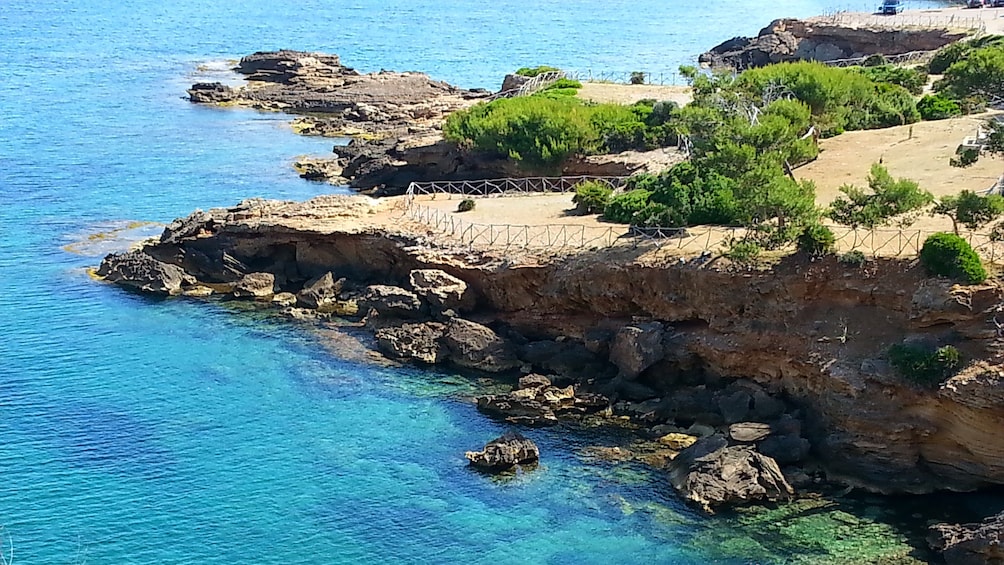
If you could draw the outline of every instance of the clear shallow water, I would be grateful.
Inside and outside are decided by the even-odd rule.
[[[152,300],[92,282],[83,271],[100,258],[69,253],[61,247],[120,220],[168,221],[195,208],[231,204],[247,196],[305,199],[325,188],[299,180],[289,167],[294,155],[328,150],[330,141],[292,136],[282,116],[198,108],[181,99],[198,63],[279,47],[334,51],[360,70],[417,69],[465,86],[495,87],[505,71],[541,62],[581,70],[671,72],[698,52],[732,35],[753,33],[775,16],[804,16],[837,8],[871,8],[813,0],[730,3],[601,0],[483,2],[452,0],[301,2],[2,0],[0,4],[0,326],[0,524],[15,543],[17,563],[232,563],[273,560],[288,563],[408,562],[539,563],[629,563],[780,562],[791,549],[751,548],[751,531],[731,533],[724,522],[701,520],[679,505],[660,478],[577,459],[575,449],[599,440],[564,430],[532,431],[545,454],[544,467],[529,476],[501,484],[467,470],[461,455],[502,431],[461,398],[471,384],[447,375],[375,368],[339,359],[302,328],[189,300]]]

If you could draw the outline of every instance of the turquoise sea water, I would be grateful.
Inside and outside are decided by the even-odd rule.
[[[281,47],[334,51],[360,70],[417,69],[465,86],[495,88],[506,70],[541,62],[580,70],[669,72],[718,40],[753,32],[776,16],[805,16],[836,8],[871,8],[816,0],[721,2],[649,0],[552,0],[222,1],[0,0],[0,385],[0,518],[6,555],[13,541],[16,563],[368,563],[373,562],[506,563],[706,563],[782,562],[786,551],[757,540],[772,556],[743,555],[758,532],[737,532],[729,551],[719,542],[725,523],[698,518],[676,500],[662,477],[580,459],[578,448],[610,439],[563,429],[531,431],[545,454],[540,470],[502,483],[469,471],[461,454],[501,432],[502,427],[481,417],[465,399],[473,382],[454,375],[378,368],[341,358],[305,328],[195,300],[152,300],[91,281],[84,272],[99,256],[66,252],[62,247],[130,220],[168,221],[195,208],[230,204],[248,196],[305,199],[326,188],[299,180],[288,166],[296,154],[327,151],[331,142],[293,136],[281,116],[195,107],[181,98],[198,64]]]

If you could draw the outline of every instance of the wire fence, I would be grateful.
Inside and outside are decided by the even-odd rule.
[[[538,178],[471,181],[412,183],[407,191],[406,214],[411,220],[424,224],[453,243],[473,249],[518,249],[565,253],[622,246],[637,247],[645,245],[673,251],[681,255],[718,256],[731,242],[745,240],[749,232],[745,228],[721,226],[700,226],[684,228],[667,228],[632,226],[620,224],[528,224],[484,223],[467,220],[454,210],[416,202],[418,196],[434,197],[438,194],[484,198],[540,195],[571,192],[579,184],[587,180],[601,182],[617,190],[624,187],[625,177],[547,177]],[[869,257],[917,258],[927,237],[939,230],[899,228],[857,229],[834,224],[827,226],[834,232],[837,253],[859,251]],[[1004,243],[994,241],[990,234],[974,232],[960,233],[984,259],[991,263],[1004,263]]]
[[[517,88],[502,91],[491,96],[486,100],[490,101],[502,98],[511,98],[524,96],[528,96],[555,83],[559,80],[566,77],[565,71],[547,71],[532,77]]]
[[[921,64],[928,63],[933,57],[936,51],[915,51],[896,55],[881,55],[888,64],[900,65]],[[875,55],[824,61],[822,62],[828,66],[841,67],[859,66]]]
[[[678,72],[673,71],[659,72],[635,71],[596,71],[588,69],[586,70],[578,70],[566,71],[567,78],[585,82],[593,82],[623,84],[646,84],[666,86],[684,86],[688,84],[687,79]]]

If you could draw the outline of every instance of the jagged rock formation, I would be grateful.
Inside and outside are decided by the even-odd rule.
[[[530,374],[520,378],[518,385],[514,390],[506,394],[481,396],[477,398],[477,406],[480,411],[514,424],[533,425],[549,425],[558,423],[558,415],[582,414],[603,409],[608,406],[608,400],[600,394],[577,392],[574,386],[559,387],[553,386],[551,380],[544,375]]]
[[[508,431],[502,436],[487,443],[482,451],[472,451],[466,452],[465,457],[469,460],[470,465],[489,472],[501,472],[522,466],[535,465],[540,459],[539,449],[534,442],[515,431]]]
[[[930,527],[929,542],[932,548],[942,553],[947,565],[999,565],[1004,563],[1004,511],[979,523],[954,525],[950,524],[938,524]]]
[[[756,38],[737,37],[721,43],[699,57],[700,64],[715,67],[724,67],[740,70],[788,61],[801,60],[830,61],[840,59],[862,57],[875,54],[894,55],[916,51],[931,51],[966,37],[968,33],[943,29],[907,28],[894,29],[847,26],[828,22],[822,19],[778,19],[762,29]]]
[[[249,273],[273,273],[277,292],[301,293],[312,280],[332,272],[348,279],[337,300],[351,300],[369,285],[392,285],[414,294],[433,317],[429,302],[411,281],[416,270],[436,269],[466,284],[473,306],[465,321],[443,312],[438,319],[407,321],[371,317],[383,350],[403,357],[498,371],[519,370],[561,375],[563,386],[584,384],[611,398],[613,416],[627,416],[660,437],[673,433],[734,435],[735,447],[750,447],[786,466],[813,456],[832,479],[882,492],[919,493],[942,489],[965,490],[1004,484],[1004,374],[1000,356],[1004,348],[993,316],[1004,306],[1004,294],[997,283],[963,287],[929,277],[913,262],[877,259],[860,268],[827,257],[813,261],[793,255],[765,271],[738,273],[647,253],[645,248],[619,248],[568,257],[537,257],[521,265],[512,253],[476,253],[433,248],[390,213],[380,221],[380,205],[367,198],[323,197],[304,203],[248,201],[234,208],[197,213],[168,227],[159,243],[146,247],[138,254],[182,270],[184,280],[225,291]],[[896,373],[885,360],[889,346],[908,340],[954,344],[968,363],[962,372],[933,388],[916,385]],[[134,276],[120,256],[110,256],[102,270],[122,285],[146,286],[142,273]],[[634,331],[654,322],[664,331],[658,345]]]
[[[216,83],[194,84],[188,92],[191,102],[206,104],[247,106],[255,109],[313,115],[303,117],[294,125],[301,133],[342,137],[351,135],[386,136],[433,129],[448,114],[486,96],[487,92],[461,89],[439,81],[433,81],[426,74],[386,72],[363,74],[343,65],[337,55],[286,50],[271,52],[259,52],[242,58],[235,70],[247,76],[248,85],[235,88]]]

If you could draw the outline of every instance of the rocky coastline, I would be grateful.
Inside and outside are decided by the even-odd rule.
[[[464,150],[443,139],[440,127],[448,114],[487,99],[491,94],[484,90],[467,90],[434,80],[423,74],[388,72],[363,74],[343,65],[338,55],[282,50],[273,52],[259,52],[242,58],[234,70],[245,76],[246,84],[237,88],[218,83],[195,83],[187,92],[192,103],[225,107],[242,107],[265,111],[281,111],[296,116],[291,125],[298,134],[350,139],[349,144],[333,146],[333,155],[298,159],[294,166],[304,179],[349,186],[370,194],[381,196],[402,194],[411,182],[532,176],[533,172],[520,169],[512,160],[486,156]],[[640,172],[654,172],[683,158],[674,151],[661,149],[647,152],[628,151],[618,154],[574,157],[551,174],[575,176],[625,176]],[[511,88],[518,76],[504,77],[502,89]]]
[[[392,199],[323,196],[304,203],[252,200],[176,220],[156,239],[133,251],[106,257],[96,273],[105,280],[146,293],[250,301],[306,322],[336,318],[371,333],[381,355],[418,365],[448,365],[517,381],[510,392],[477,397],[477,408],[487,416],[524,428],[593,418],[632,425],[651,447],[641,452],[603,452],[600,456],[641,461],[662,470],[681,496],[709,514],[737,504],[782,502],[834,485],[888,495],[981,490],[1004,485],[1004,338],[995,316],[1004,305],[1004,289],[997,283],[966,287],[927,277],[914,262],[879,259],[852,266],[830,258],[789,257],[765,271],[734,270],[711,262],[650,254],[643,248],[583,252],[565,257],[523,255],[443,246],[424,226],[410,225]],[[247,76],[247,86],[197,83],[188,92],[193,103],[295,113],[294,130],[301,134],[353,138],[333,156],[299,160],[296,165],[303,178],[350,185],[379,197],[400,194],[410,182],[526,176],[512,161],[475,155],[444,141],[440,129],[447,114],[488,98],[487,91],[461,89],[416,73],[356,73],[333,55],[283,50],[246,56],[235,70]],[[776,20],[755,38],[735,38],[702,55],[701,63],[740,69],[796,59],[824,60],[935,49],[967,35],[946,29],[878,33],[815,21]],[[887,362],[888,347],[905,343],[952,343],[971,361],[963,371],[932,388],[905,381]],[[930,543],[951,563],[999,563],[1001,519],[998,515],[981,524],[939,525],[931,529]],[[532,469],[539,454],[531,441],[513,432],[466,456],[473,466],[490,472]],[[570,159],[561,174],[622,176],[650,170],[652,155],[630,153]]]
[[[342,316],[374,334],[381,353],[417,364],[442,364],[499,375],[523,375],[511,392],[478,398],[479,409],[489,416],[520,426],[548,425],[565,418],[601,417],[632,422],[641,435],[666,448],[662,454],[644,454],[644,461],[663,467],[682,496],[708,511],[738,503],[785,500],[826,482],[891,494],[978,490],[1004,484],[1004,443],[999,433],[1004,416],[1000,336],[993,317],[1004,297],[998,284],[965,287],[926,277],[916,265],[899,260],[874,260],[860,266],[794,256],[766,271],[733,271],[696,262],[613,249],[559,258],[514,258],[505,254],[439,247],[422,230],[401,220],[392,200],[328,196],[302,203],[249,200],[235,207],[195,213],[168,226],[161,237],[130,253],[108,255],[97,272],[108,281],[147,292],[251,300],[303,320]],[[976,362],[934,389],[919,387],[894,374],[883,356],[890,345],[907,341],[947,339]]]

